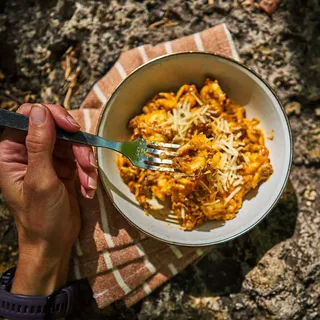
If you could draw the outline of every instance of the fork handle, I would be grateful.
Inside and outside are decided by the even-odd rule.
[[[67,132],[57,127],[56,128],[56,137],[63,140],[92,146],[101,147],[106,144],[106,140],[98,136],[94,135],[84,132],[80,131],[73,133]],[[0,126],[16,129],[28,132],[29,118],[26,116],[15,112],[11,112],[0,108]]]

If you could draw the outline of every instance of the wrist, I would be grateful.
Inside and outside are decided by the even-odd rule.
[[[41,250],[24,250],[20,252],[15,275],[12,287],[11,292],[17,294],[39,296],[45,296],[49,295],[65,286],[67,280],[71,249],[66,251],[58,256],[55,255],[51,256],[48,252]]]

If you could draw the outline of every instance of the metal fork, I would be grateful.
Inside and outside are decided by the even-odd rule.
[[[165,159],[168,157],[173,157],[177,155],[175,151],[181,146],[177,144],[154,142],[149,142],[141,138],[139,138],[131,142],[119,142],[107,140],[99,136],[80,131],[75,133],[71,133],[64,131],[57,127],[56,130],[56,134],[57,138],[68,141],[93,146],[107,148],[119,152],[128,158],[133,165],[140,168],[158,171],[172,172],[176,171],[172,167],[172,159]],[[29,120],[27,116],[13,112],[8,111],[0,108],[0,126],[7,127],[24,131],[28,131]],[[152,155],[158,156],[160,157],[152,157]]]

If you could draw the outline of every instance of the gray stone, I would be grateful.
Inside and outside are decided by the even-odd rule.
[[[71,98],[71,107],[77,109],[94,83],[110,69],[122,51],[143,44],[154,44],[197,32],[224,21],[231,31],[242,61],[257,72],[273,86],[285,105],[293,101],[299,102],[299,110],[289,114],[294,139],[295,157],[289,184],[282,199],[268,217],[250,232],[227,243],[215,246],[211,253],[196,264],[188,268],[131,309],[127,309],[121,303],[112,305],[108,318],[113,319],[279,319],[320,319],[320,205],[316,195],[311,192],[320,190],[319,178],[320,146],[319,116],[320,86],[320,32],[319,25],[320,5],[318,0],[296,1],[282,0],[277,11],[271,15],[266,14],[252,1],[246,7],[241,0],[229,1],[215,0],[212,6],[205,0],[184,1],[176,0],[154,1],[113,0],[107,1],[79,0],[20,1],[16,0],[2,0],[0,4],[0,70],[5,76],[0,82],[0,103],[7,89],[18,102],[24,101],[27,94],[35,95],[34,100],[58,103],[63,103],[66,93],[63,88],[65,82],[61,62],[63,55],[71,46],[76,49],[76,66],[81,70],[77,85]],[[16,236],[12,220],[6,211],[0,213],[0,260],[3,266],[14,263],[16,256]],[[149,26],[165,17],[179,25],[172,27],[160,27],[150,31]]]

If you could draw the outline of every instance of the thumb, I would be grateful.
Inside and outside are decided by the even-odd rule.
[[[57,177],[53,165],[52,155],[56,138],[55,123],[49,109],[43,105],[37,104],[33,104],[29,117],[29,125],[28,134],[26,138],[26,145],[28,156],[28,165],[25,179],[29,182],[33,182],[38,185],[42,182],[46,184],[49,181],[54,182]]]

